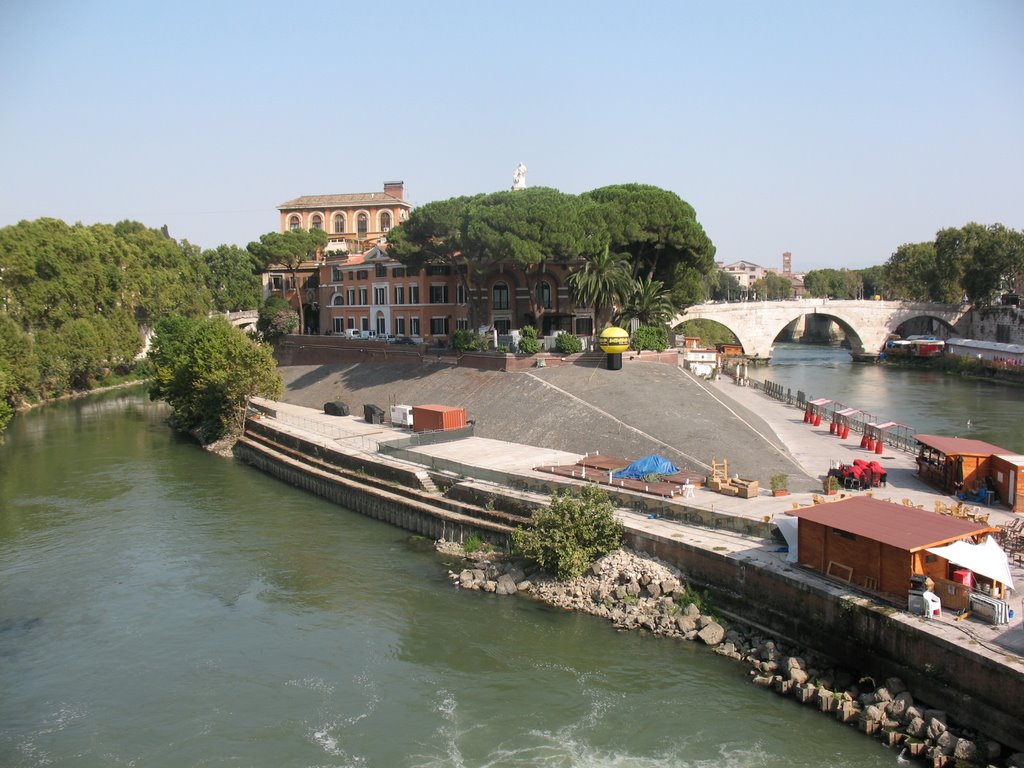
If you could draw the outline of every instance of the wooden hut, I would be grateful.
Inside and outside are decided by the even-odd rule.
[[[885,594],[898,601],[906,599],[912,574],[925,574],[937,582],[950,580],[951,576],[949,562],[924,550],[940,546],[963,540],[974,541],[995,529],[985,524],[938,515],[932,512],[867,497],[853,497],[845,500],[791,510],[789,514],[798,518],[797,535],[797,558],[799,563],[830,576],[868,590]]]
[[[1024,486],[1024,458],[1008,450],[983,441],[964,438],[919,434],[914,436],[918,443],[919,452],[917,458],[918,474],[926,483],[952,494],[993,489],[1000,502],[1011,508],[1015,512],[1024,511],[1024,501],[1020,498]]]

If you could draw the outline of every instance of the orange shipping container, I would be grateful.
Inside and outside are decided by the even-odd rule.
[[[467,426],[467,417],[465,409],[456,407],[433,404],[429,405],[413,406],[413,432],[436,431],[458,429]]]

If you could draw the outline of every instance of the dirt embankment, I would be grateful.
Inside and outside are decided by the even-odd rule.
[[[728,409],[687,373],[662,363],[629,362],[619,371],[580,366],[559,366],[514,373],[485,371],[429,363],[418,366],[370,362],[354,364],[282,367],[286,402],[319,409],[328,401],[346,401],[353,414],[361,414],[363,405],[370,402],[386,409],[392,404],[441,404],[466,408],[478,436],[583,454],[597,452],[633,459],[656,452],[681,466],[704,472],[713,458],[728,458],[730,471],[759,479],[765,488],[772,474],[789,473],[791,491],[818,489],[818,482],[802,473],[762,418],[734,402]]]

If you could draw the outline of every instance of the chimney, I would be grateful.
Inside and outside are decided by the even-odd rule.
[[[384,181],[384,193],[396,198],[400,200],[404,199],[404,181],[398,180],[400,181]]]

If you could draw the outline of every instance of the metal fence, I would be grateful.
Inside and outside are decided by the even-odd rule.
[[[867,432],[877,432],[876,425],[888,424],[882,431],[885,444],[895,449],[915,454],[918,450],[913,427],[900,423],[890,422],[870,413],[834,400],[824,407],[823,418],[834,419],[837,412],[852,410],[855,411],[842,417],[849,426],[851,431],[863,435]],[[765,396],[805,411],[808,403],[815,399],[800,390],[794,391],[770,380],[761,381],[750,379],[748,385],[763,392]]]

